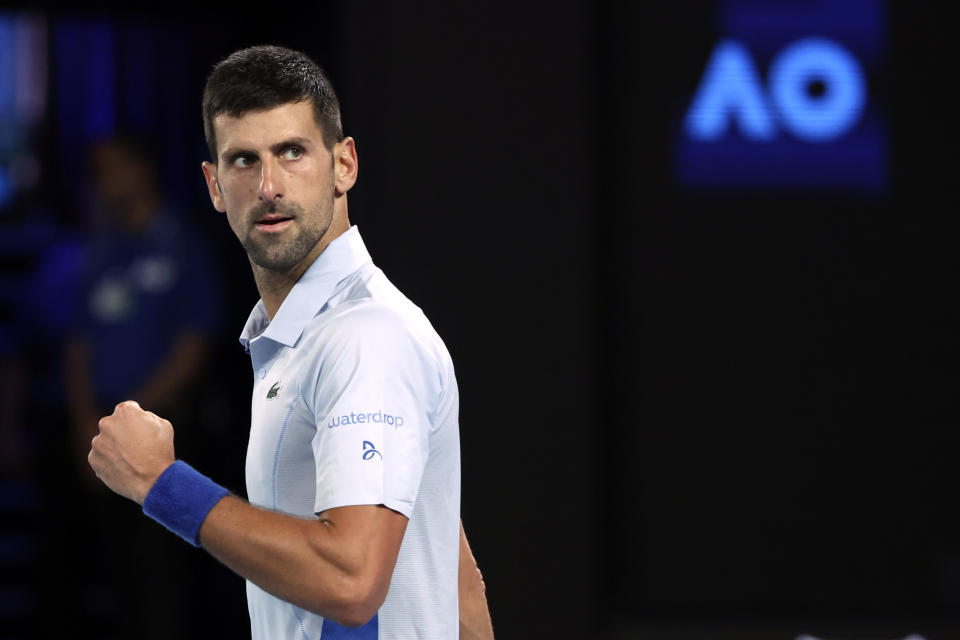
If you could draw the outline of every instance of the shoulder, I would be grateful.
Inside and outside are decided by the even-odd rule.
[[[335,342],[361,340],[372,342],[411,341],[432,350],[442,346],[442,342],[422,310],[411,301],[388,280],[381,270],[371,263],[352,276],[340,291],[336,292],[315,320],[323,339]]]
[[[391,354],[419,355],[425,357],[432,351],[433,336],[424,327],[425,319],[417,307],[408,308],[368,298],[344,303],[328,311],[329,315],[317,326],[316,342],[321,351],[340,356],[345,349],[360,350],[370,356],[387,357]]]
[[[312,354],[308,358],[316,363],[321,372],[341,371],[357,368],[367,370],[371,367],[394,372],[406,372],[417,371],[432,378],[452,367],[445,345],[422,311],[393,286],[383,275],[379,269],[370,265],[336,292],[329,302],[314,318],[304,337],[306,350]]]
[[[322,399],[339,389],[382,389],[398,395],[412,394],[433,406],[448,388],[455,388],[452,362],[444,344],[421,310],[394,287],[372,264],[370,269],[350,278],[313,320],[305,334],[301,355],[310,365],[304,373],[314,386],[314,407],[320,407]]]

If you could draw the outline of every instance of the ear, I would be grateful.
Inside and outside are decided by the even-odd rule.
[[[346,137],[335,145],[332,151],[334,159],[334,171],[336,195],[343,195],[353,186],[357,179],[358,171],[358,160],[355,141],[350,137]]]
[[[202,163],[202,168],[207,184],[210,197],[213,205],[216,210],[222,213],[226,211],[223,194],[218,179],[217,165],[207,161]]]

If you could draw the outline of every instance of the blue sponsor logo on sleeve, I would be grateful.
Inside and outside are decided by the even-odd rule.
[[[372,442],[368,441],[363,441],[363,452],[362,456],[363,460],[371,460],[375,455],[380,457],[382,460],[382,454],[377,450]]]
[[[327,425],[329,429],[344,426],[357,424],[372,423],[384,424],[398,428],[404,426],[404,418],[401,416],[388,414],[379,410],[374,412],[352,412],[338,416],[331,417]]]

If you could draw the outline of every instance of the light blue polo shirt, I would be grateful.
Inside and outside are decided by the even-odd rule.
[[[459,398],[451,357],[422,311],[406,298],[372,262],[355,225],[330,244],[295,284],[271,322],[261,300],[254,308],[239,339],[251,356],[254,372],[251,427],[246,460],[246,487],[252,505],[307,518],[332,507],[382,504],[407,516],[408,522],[386,600],[376,616],[360,629],[348,629],[272,596],[248,581],[247,592],[253,640],[365,638],[381,640],[448,639],[459,637],[458,590],[460,471],[458,412]]]

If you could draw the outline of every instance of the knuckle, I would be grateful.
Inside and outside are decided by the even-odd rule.
[[[117,404],[115,408],[115,412],[122,411],[128,411],[136,409],[140,409],[138,403],[132,400],[127,400]]]

